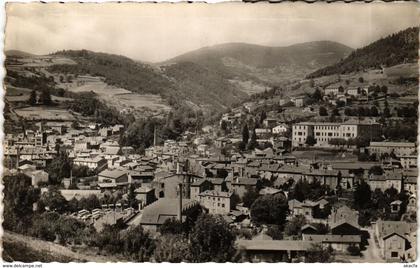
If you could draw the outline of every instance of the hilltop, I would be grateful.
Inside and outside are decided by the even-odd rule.
[[[6,50],[5,53],[6,56],[9,57],[33,57],[37,55],[35,55],[24,51],[18,50]]]
[[[244,81],[251,80],[256,83],[267,84],[282,82],[286,79],[301,79],[308,73],[320,68],[337,62],[349,54],[353,50],[345,45],[329,41],[318,41],[293,45],[285,47],[272,47],[241,43],[230,43],[206,47],[186,53],[161,63],[159,65],[165,65],[183,62],[191,62],[217,71],[222,74],[227,79],[234,79]]]
[[[378,69],[384,66],[387,67],[409,62],[417,62],[418,58],[418,50],[419,46],[418,42],[419,30],[418,26],[407,29],[380,39],[362,48],[355,50],[345,59],[337,63],[320,69],[308,75],[307,78],[313,78],[327,75],[338,74],[344,74],[374,68]]]

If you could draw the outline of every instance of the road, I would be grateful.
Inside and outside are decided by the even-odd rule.
[[[385,262],[381,257],[380,250],[374,239],[374,232],[372,228],[368,228],[370,229],[364,229],[369,232],[369,236],[367,248],[366,250],[362,252],[363,255],[361,259],[361,262],[383,263],[385,263]]]

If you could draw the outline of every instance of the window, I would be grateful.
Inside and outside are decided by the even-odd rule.
[[[302,135],[302,132],[298,132],[298,135]]]
[[[222,204],[223,209],[225,206],[225,204]]]
[[[329,134],[327,135],[331,137],[332,135],[332,133],[327,133]]]
[[[391,257],[393,258],[397,258],[398,256],[398,252],[393,251],[392,253],[391,251]]]

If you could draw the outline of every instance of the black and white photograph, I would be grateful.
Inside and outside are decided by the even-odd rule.
[[[297,263],[383,263],[397,263],[396,267],[417,267],[417,228],[419,45],[419,6],[418,2],[324,3],[287,2],[281,3],[141,3],[135,2],[91,3],[9,3],[5,3],[4,49],[2,145],[2,262],[6,263],[121,263],[177,263]]]

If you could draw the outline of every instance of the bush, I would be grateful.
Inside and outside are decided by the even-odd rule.
[[[350,254],[352,256],[360,256],[360,251],[359,247],[352,245],[348,247],[347,250]]]

